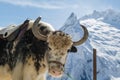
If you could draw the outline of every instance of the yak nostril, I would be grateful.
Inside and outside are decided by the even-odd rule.
[[[55,73],[55,71],[52,72]]]
[[[61,72],[59,71],[54,71],[53,69],[52,73],[53,71],[53,74],[57,75],[61,75]]]

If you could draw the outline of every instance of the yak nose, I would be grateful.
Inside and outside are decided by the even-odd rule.
[[[51,76],[56,77],[58,78],[62,76],[64,72],[63,72],[62,68],[59,68],[55,67],[50,69],[49,68],[49,72]]]
[[[61,77],[63,75],[64,71],[64,65],[62,63],[55,61],[50,61],[49,64],[49,74],[54,77]]]

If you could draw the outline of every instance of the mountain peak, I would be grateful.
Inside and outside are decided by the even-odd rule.
[[[70,16],[69,17],[69,18],[74,17],[76,17],[75,13],[72,12]]]
[[[72,24],[72,26],[77,23],[79,22],[76,15],[72,12],[65,22],[61,29],[59,30],[64,30],[68,27],[65,26],[71,26]]]
[[[77,20],[77,16],[72,12],[70,16],[68,18],[65,23],[68,24],[74,24],[72,22],[78,21]]]

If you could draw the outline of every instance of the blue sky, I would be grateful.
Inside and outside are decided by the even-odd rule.
[[[59,29],[64,23],[65,21],[73,11],[78,17],[78,18],[86,14],[92,13],[94,9],[95,10],[102,11],[108,9],[114,9],[120,11],[120,6],[119,8],[120,2],[120,0],[0,0],[0,20],[0,26],[5,27],[11,24],[19,24],[23,22],[28,18],[31,19],[36,19],[38,16],[42,16],[42,20],[47,22],[51,24],[52,24],[55,29]]]

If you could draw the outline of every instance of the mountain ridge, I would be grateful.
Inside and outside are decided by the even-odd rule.
[[[119,24],[120,20],[120,14],[119,16],[120,12],[118,11],[116,11],[112,9],[108,9],[104,11],[100,11],[94,10],[92,14],[89,14],[84,16],[79,19],[79,20],[92,19],[92,18],[97,20],[102,21],[111,25],[119,29],[120,29],[120,22]]]

